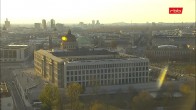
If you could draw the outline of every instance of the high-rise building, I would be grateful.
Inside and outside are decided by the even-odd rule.
[[[95,20],[92,20],[92,25],[95,25]]]
[[[10,21],[8,21],[7,17],[5,23],[5,27],[6,29],[10,28]]]
[[[51,28],[55,28],[55,20],[53,19],[52,18],[50,24],[51,22]]]
[[[96,25],[100,25],[99,19],[98,21],[97,19]]]
[[[42,21],[42,28],[45,29],[46,29],[46,20],[44,18]]]

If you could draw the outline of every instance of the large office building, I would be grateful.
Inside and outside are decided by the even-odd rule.
[[[22,62],[26,60],[30,57],[30,51],[31,53],[30,46],[26,45],[8,45],[6,46],[5,46],[1,48],[0,49],[0,61],[3,62]]]
[[[132,57],[124,54],[120,54],[116,52],[112,52],[107,50],[101,49],[78,49],[76,44],[77,44],[75,36],[71,34],[70,29],[67,35],[61,35],[67,38],[62,38],[62,44],[61,50],[39,50],[34,53],[34,63],[35,73],[43,77],[50,82],[51,82],[61,88],[66,87],[69,83],[73,82],[77,82],[84,87],[90,87],[95,84],[100,86],[104,86],[123,85],[130,84],[149,83],[149,60],[145,58]],[[71,46],[73,48],[68,48],[67,45]]]

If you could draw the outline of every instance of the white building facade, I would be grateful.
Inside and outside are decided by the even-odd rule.
[[[149,66],[149,62],[148,59],[140,58],[129,58],[127,59],[112,59],[96,60],[92,60],[76,61],[64,63],[64,84],[66,87],[69,83],[74,82],[76,82],[80,84],[84,87],[94,86],[95,84],[101,86],[120,85],[129,84],[144,83],[148,83],[149,81],[149,74],[148,70]]]

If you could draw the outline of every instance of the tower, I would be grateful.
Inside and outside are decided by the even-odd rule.
[[[45,29],[46,29],[46,20],[44,18],[42,21],[42,28]]]
[[[96,25],[100,25],[99,19],[98,21],[97,19]]]
[[[51,28],[55,28],[55,20],[53,19],[52,18],[50,24],[51,22]]]
[[[10,28],[10,20],[9,22],[7,17],[5,23],[5,27],[6,29]]]
[[[92,25],[95,25],[95,20],[92,20]]]

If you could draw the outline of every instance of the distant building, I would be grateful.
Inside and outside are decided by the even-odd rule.
[[[10,28],[10,21],[8,21],[7,17],[5,23],[5,27],[6,29]]]
[[[34,23],[34,28],[37,30],[41,29],[41,23]]]
[[[47,23],[46,25],[46,20],[44,18],[42,21],[42,28],[45,29],[46,29],[47,25],[46,27]]]
[[[92,20],[92,25],[95,25],[95,20]]]
[[[192,36],[187,37],[181,36],[182,37],[176,36],[168,36],[164,35],[162,36],[161,35],[153,37],[152,42],[152,46],[167,45],[173,45],[180,46],[187,45],[187,44],[191,46],[192,47],[196,48],[195,42],[196,44],[195,39],[196,37]]]
[[[55,28],[55,20],[53,19],[52,18],[50,22],[51,24],[51,28]]]
[[[71,82],[76,82],[80,84],[85,88],[94,86],[96,84],[101,87],[110,86],[111,88],[117,85],[140,84],[144,84],[149,82],[149,60],[145,58],[132,57],[125,54],[120,54],[117,52],[112,52],[107,50],[101,49],[100,50],[94,49],[90,50],[86,49],[77,49],[76,46],[78,45],[69,45],[68,43],[64,43],[63,49],[59,50],[55,50],[51,51],[47,50],[39,50],[34,53],[34,66],[36,74],[41,76],[50,82],[56,85],[61,88],[67,87]],[[71,36],[71,31],[69,31],[67,37],[67,42],[75,42],[75,37]],[[70,49],[66,49],[67,45],[72,46]],[[74,47],[76,49],[71,49]],[[109,90],[112,91],[112,89]],[[119,88],[114,88],[117,89]]]
[[[1,95],[0,100],[0,106],[1,110],[14,110],[14,106],[13,99],[9,90],[8,89],[7,84],[5,82],[1,82],[0,85],[0,97]]]
[[[145,52],[145,56],[151,60],[152,61],[186,61],[190,62],[190,60],[195,61],[194,59],[196,58],[194,58],[195,54],[195,50],[186,48],[180,48],[176,46],[172,45],[160,45],[160,46],[149,49],[148,48]]]
[[[97,19],[96,25],[100,25],[99,19],[98,21]]]
[[[26,60],[30,57],[30,46],[26,45],[10,45],[0,48],[0,58],[1,62],[22,62]]]
[[[58,23],[56,25],[56,29],[59,31],[64,31],[64,24]]]

